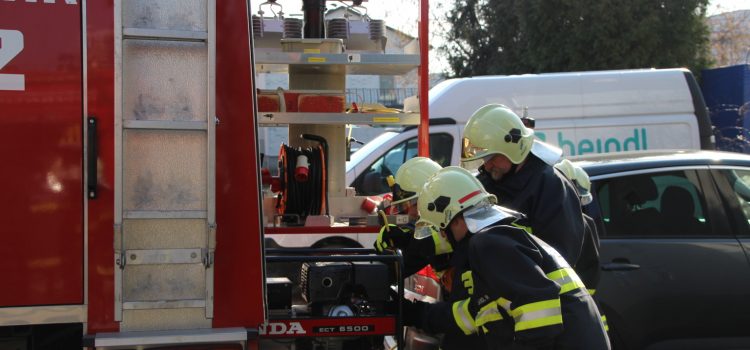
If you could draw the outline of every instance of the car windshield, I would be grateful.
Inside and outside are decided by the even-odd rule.
[[[359,149],[351,155],[350,160],[346,164],[346,171],[348,172],[355,166],[361,162],[366,156],[370,154],[376,149],[380,147],[399,133],[396,132],[385,132],[364,145]]]

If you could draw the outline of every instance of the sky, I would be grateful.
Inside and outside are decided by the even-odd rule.
[[[418,0],[366,0],[364,4],[368,9],[373,18],[394,19],[393,16],[387,16],[394,7],[400,8],[400,5],[411,3],[417,4]],[[746,0],[710,0],[708,15],[712,15],[725,12],[742,9],[750,9],[750,1]],[[300,13],[302,0],[277,0],[276,2],[282,5],[286,14]],[[252,12],[257,13],[258,5],[266,1],[264,0],[251,0]],[[431,5],[444,1],[431,0]],[[328,4],[335,4],[340,2],[328,0]],[[397,7],[392,5],[397,3]]]
[[[419,0],[365,0],[364,4],[371,18],[378,19],[384,19],[387,25],[402,31],[408,34],[416,36],[417,32],[416,25],[419,13],[418,8]],[[707,15],[711,16],[721,13],[744,9],[750,9],[750,0],[710,0]],[[286,16],[301,14],[302,0],[277,0],[276,2],[281,5]],[[430,72],[437,72],[447,70],[447,64],[439,57],[431,52],[430,63]],[[451,1],[439,0],[431,0],[430,5],[431,16],[444,12]],[[259,6],[266,0],[251,0],[251,13],[257,14]],[[436,33],[441,22],[433,19],[430,24],[430,32]],[[328,7],[335,5],[341,6],[342,2],[328,0]],[[262,6],[266,17],[271,15],[268,6]],[[432,45],[436,44],[438,37],[431,37]],[[345,4],[352,4],[348,0]]]
[[[708,10],[708,14],[709,16],[725,12],[730,12],[735,10],[750,9],[750,1],[746,0],[714,0],[710,2]]]

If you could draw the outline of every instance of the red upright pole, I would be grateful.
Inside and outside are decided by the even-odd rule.
[[[420,0],[420,10],[419,29],[418,33],[420,49],[419,84],[419,96],[420,116],[421,122],[418,130],[419,156],[429,157],[429,99],[428,95],[429,87],[429,29],[429,0]]]

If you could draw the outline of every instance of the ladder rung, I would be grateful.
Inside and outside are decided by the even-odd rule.
[[[169,121],[135,120],[125,120],[122,126],[126,129],[152,129],[175,130],[207,130],[207,123],[203,121]]]
[[[160,29],[127,28],[123,28],[123,38],[126,39],[153,40],[176,41],[205,42],[208,38],[207,32],[203,31],[168,30]]]
[[[145,265],[168,264],[195,264],[203,262],[203,254],[201,248],[187,248],[183,249],[131,249],[125,251],[126,265]]]
[[[204,210],[185,210],[183,211],[123,211],[123,218],[128,219],[207,219],[207,212]]]
[[[206,304],[205,299],[188,299],[184,300],[173,300],[151,301],[137,301],[123,302],[123,310],[134,310],[157,309],[169,309],[192,308],[204,308]]]

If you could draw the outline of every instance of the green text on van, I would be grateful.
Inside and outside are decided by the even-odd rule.
[[[645,128],[636,129],[633,129],[633,136],[625,138],[621,140],[614,137],[588,139],[590,138],[581,138],[576,145],[573,138],[565,135],[562,131],[558,131],[556,140],[547,140],[546,132],[536,131],[535,135],[542,141],[553,143],[556,141],[558,147],[560,147],[566,155],[575,156],[590,153],[602,153],[626,151],[648,150],[648,145],[647,132]]]

